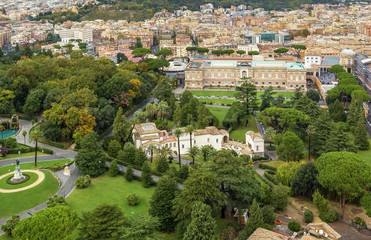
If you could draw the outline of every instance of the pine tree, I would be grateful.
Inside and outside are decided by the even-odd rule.
[[[130,182],[134,180],[134,172],[132,167],[127,167],[127,168],[126,172],[124,176],[127,181]]]
[[[346,120],[346,114],[343,106],[341,102],[337,99],[332,105],[331,103],[329,107],[329,111],[331,118],[334,120],[332,121],[338,122],[340,121],[345,122]]]
[[[216,230],[215,232],[216,227],[216,223],[215,219],[211,215],[211,207],[201,202],[197,202],[192,206],[191,221],[184,235],[183,240],[217,240]]]
[[[165,176],[160,179],[157,185],[156,189],[150,200],[150,205],[149,214],[159,219],[160,225],[157,230],[168,232],[172,232],[176,225],[175,218],[172,212],[173,206],[173,201],[177,188],[176,182],[170,177]]]
[[[368,140],[369,136],[366,127],[365,120],[363,116],[360,116],[359,119],[358,123],[355,128],[354,132],[355,136],[355,140],[354,142],[356,146],[357,146],[359,150],[368,150],[369,148],[369,144]]]
[[[142,173],[141,178],[143,187],[147,188],[151,187],[154,183],[151,174],[151,168],[147,161],[145,162],[142,167]]]
[[[326,144],[327,147],[326,152],[345,151],[354,151],[355,147],[354,146],[351,142],[349,137],[347,133],[345,132],[343,127],[338,125],[333,124],[333,126],[328,137]]]
[[[332,124],[332,120],[327,112],[322,112],[320,116],[317,119],[314,124],[314,133],[311,138],[311,151],[314,156],[319,156],[326,151],[327,148],[326,143],[330,134],[330,132],[333,126]]]
[[[252,204],[250,208],[249,209],[249,217],[248,221],[246,225],[246,231],[249,237],[257,228],[264,226],[264,221],[262,213],[260,208],[259,205],[255,199],[254,199]]]
[[[165,157],[161,157],[163,158],[160,158],[157,164],[156,169],[158,172],[163,173],[164,173],[169,170],[169,164],[166,158]]]
[[[210,113],[209,113],[207,108],[202,104],[200,104],[198,111],[198,119],[196,125],[197,128],[200,129],[207,128],[205,127],[209,126],[209,119],[208,117]]]
[[[140,149],[136,149],[135,156],[134,164],[139,167],[143,166],[143,163],[147,161],[148,161],[148,159],[145,153],[142,148],[138,148]]]
[[[110,163],[109,170],[109,175],[112,177],[114,177],[118,175],[120,171],[119,167],[116,160],[114,160]]]

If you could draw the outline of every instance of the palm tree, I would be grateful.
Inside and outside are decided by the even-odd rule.
[[[309,138],[308,145],[308,161],[310,161],[311,149],[311,136],[315,133],[315,129],[314,129],[313,125],[309,125],[306,130],[307,133]]]
[[[192,148],[192,134],[195,130],[194,125],[192,124],[188,125],[186,127],[186,132],[189,134],[190,138],[190,148]]]
[[[170,112],[170,109],[167,103],[168,102],[162,101],[157,105],[157,115],[158,117],[163,119],[168,117]]]
[[[264,140],[268,142],[269,142],[271,148],[271,145],[273,141],[275,135],[275,131],[274,128],[270,127],[269,126],[266,130],[264,137]]]
[[[200,150],[201,150],[201,152],[203,156],[204,161],[207,161],[207,158],[210,156],[211,152],[211,148],[213,148],[209,145],[203,145]]]
[[[150,157],[151,160],[151,164],[153,161],[153,156],[154,150],[156,150],[157,149],[155,145],[155,144],[152,143],[148,145],[148,150],[149,148],[151,155],[151,159]]]
[[[38,140],[39,136],[40,138],[40,133],[37,131],[33,131],[30,135],[29,141],[34,141],[35,143],[35,167],[37,167],[37,156]]]
[[[26,145],[26,139],[27,131],[23,131],[22,134],[24,137],[24,145]]]
[[[200,154],[200,149],[196,146],[192,146],[194,147],[190,147],[188,151],[188,155],[192,158],[193,162],[192,160],[193,165],[195,161],[195,157]]]
[[[5,131],[5,129],[4,125],[0,125],[1,138],[3,139],[3,131]],[[5,142],[4,141],[4,143],[5,143]]]
[[[147,116],[151,119],[155,118],[156,115],[158,111],[157,106],[157,104],[155,103],[151,103],[146,106],[146,110]]]
[[[160,148],[155,149],[156,152],[160,159],[161,158],[167,158],[169,154],[170,150],[171,151],[170,147],[163,145],[165,146],[163,146]]]
[[[183,134],[183,132],[178,128],[177,127],[174,131],[174,133],[173,133],[176,138],[177,138],[178,144],[178,153],[179,163],[179,167],[181,167],[181,160],[180,145],[180,138]]]

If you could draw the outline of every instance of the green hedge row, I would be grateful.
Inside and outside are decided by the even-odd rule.
[[[41,139],[39,139],[39,142],[52,146],[58,148],[63,149],[67,149],[67,147],[60,143],[49,140],[45,138]]]
[[[266,172],[264,172],[264,174],[265,178],[266,178],[274,184],[277,185],[278,183],[279,182],[275,179],[274,175],[272,175]]]
[[[264,163],[259,163],[259,168],[263,169],[267,169],[271,170],[275,172],[277,171],[277,168]]]
[[[254,171],[255,174],[266,184],[272,188],[274,187],[274,184],[266,179],[267,178],[262,177],[261,175]]]
[[[25,153],[27,153],[35,151],[35,147],[31,147],[26,145],[21,144],[17,144],[19,145],[15,148],[8,149],[8,154],[18,154],[18,152]],[[39,151],[43,152],[47,154],[51,154],[52,155],[54,153],[53,150],[43,147],[38,146],[38,151]]]

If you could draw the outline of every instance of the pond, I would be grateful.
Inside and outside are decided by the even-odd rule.
[[[14,135],[19,131],[17,130],[18,129],[14,130],[7,129],[1,133],[0,134],[0,139],[4,138],[4,139]]]

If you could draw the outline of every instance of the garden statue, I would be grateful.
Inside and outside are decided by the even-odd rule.
[[[20,161],[17,157],[16,160],[16,167],[14,172],[14,176],[11,178],[11,182],[16,183],[20,183],[24,181],[25,180],[25,176],[23,175],[22,174],[21,170],[19,165]]]
[[[63,172],[63,175],[68,176],[70,176],[70,171],[67,165],[66,165]]]

